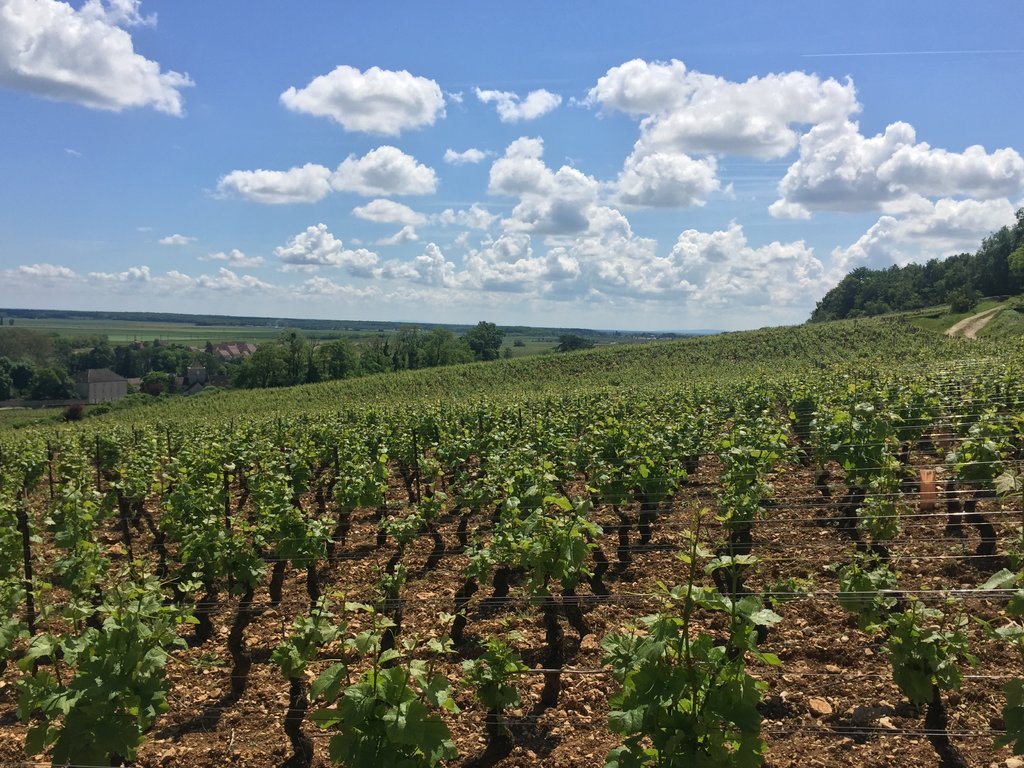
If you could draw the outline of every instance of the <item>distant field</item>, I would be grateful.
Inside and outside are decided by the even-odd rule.
[[[72,319],[33,319],[15,318],[15,327],[64,336],[106,336],[111,344],[158,340],[203,347],[207,342],[258,342],[276,339],[287,326],[225,325],[203,325],[181,322],[140,321],[80,318]],[[507,333],[502,347],[511,349],[513,358],[526,357],[553,351],[558,345],[557,335],[538,334],[517,330]],[[345,337],[355,341],[372,338],[385,331],[375,329],[338,331],[306,329],[299,331],[309,339],[324,339]],[[627,336],[618,341],[622,343],[635,343],[638,339]],[[521,340],[522,346],[514,345]]]
[[[161,340],[203,346],[206,342],[243,341],[255,342],[276,338],[284,328],[269,326],[196,325],[187,323],[76,319],[71,320],[55,319],[36,319],[16,318],[15,326],[42,332],[56,333],[63,336],[94,335],[105,335],[111,343]],[[304,331],[305,336],[313,338],[325,338],[339,335],[331,332]]]
[[[525,357],[552,352],[558,345],[558,339],[553,337],[506,336],[502,348],[502,354],[505,354],[506,349],[511,349],[511,358]],[[516,346],[516,341],[522,341],[522,346]]]
[[[39,319],[15,318],[15,326],[45,333],[53,333],[68,337],[102,335],[112,344],[158,340],[202,347],[207,343],[236,342],[249,342],[258,343],[275,339],[285,330],[285,326],[219,325],[201,325],[181,322],[135,321],[104,319]],[[513,358],[529,357],[554,352],[559,343],[557,335],[524,331],[517,329],[506,333],[502,349],[502,355],[509,349]],[[356,341],[372,338],[385,331],[371,329],[338,331],[306,329],[299,331],[309,339],[326,339],[344,337]],[[614,344],[628,344],[648,340],[630,336],[615,338]],[[604,338],[599,337],[594,340],[600,345],[608,343]]]

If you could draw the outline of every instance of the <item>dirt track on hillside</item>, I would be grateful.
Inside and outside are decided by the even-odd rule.
[[[951,326],[946,332],[946,336],[954,336],[961,335],[970,339],[975,339],[977,334],[1003,307],[999,306],[971,316],[964,319]]]

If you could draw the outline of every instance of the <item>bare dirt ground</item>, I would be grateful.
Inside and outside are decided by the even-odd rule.
[[[975,339],[977,334],[1003,307],[999,306],[982,312],[963,319],[952,326],[945,332],[947,336],[954,336],[961,335],[969,339]]]
[[[755,529],[753,553],[758,557],[747,584],[754,592],[768,588],[780,577],[808,578],[810,593],[776,608],[784,620],[770,631],[761,648],[782,658],[780,669],[752,664],[751,672],[765,683],[762,730],[768,768],[847,765],[871,768],[938,765],[936,754],[925,733],[923,712],[909,704],[894,683],[880,635],[860,631],[853,616],[836,604],[837,566],[852,561],[854,545],[825,520],[837,511],[815,490],[812,469],[792,465],[774,477],[776,501]],[[680,584],[684,568],[676,556],[698,509],[715,508],[720,465],[709,457],[659,520],[650,546],[635,550],[632,563],[605,576],[612,597],[591,602],[585,612],[591,633],[582,637],[565,625],[566,672],[558,705],[541,711],[536,708],[544,676],[526,673],[519,682],[523,705],[510,712],[515,748],[491,768],[596,768],[620,739],[607,728],[608,699],[617,686],[602,664],[601,636],[627,627],[658,608],[657,583]],[[288,703],[287,683],[268,661],[270,651],[284,638],[293,617],[308,609],[303,574],[290,570],[282,605],[264,610],[246,632],[246,643],[256,659],[242,700],[222,711],[217,702],[227,687],[230,664],[225,642],[236,603],[225,599],[216,617],[215,637],[195,648],[175,652],[168,667],[170,711],[158,719],[135,763],[141,768],[244,766],[248,768],[284,768],[291,753],[281,725]],[[1004,623],[1000,601],[974,591],[993,567],[974,558],[975,532],[967,528],[965,538],[952,538],[945,533],[945,513],[920,512],[913,497],[897,539],[890,544],[892,566],[900,572],[899,587],[953,616],[960,611],[998,625]],[[1005,644],[995,641],[973,620],[967,629],[978,666],[965,666],[962,689],[946,694],[950,736],[970,766],[1009,766],[1010,750],[994,746],[1002,728],[1003,683],[1021,675],[1020,658]],[[402,633],[428,637],[440,634],[439,612],[449,611],[467,559],[457,546],[454,515],[442,530],[449,550],[438,568],[423,567],[431,545],[425,537],[409,547],[403,559],[412,575],[401,595],[406,602]],[[469,605],[468,644],[440,665],[454,682],[460,677],[460,661],[478,655],[478,641],[489,636],[520,632],[516,645],[531,668],[543,666],[544,630],[539,612],[513,587],[512,599],[496,607],[486,605],[491,586],[485,583]],[[321,574],[323,586],[339,600],[365,599],[394,546],[374,547],[375,526],[368,511],[359,515],[339,563]],[[11,664],[0,678],[0,766],[27,766],[22,748],[26,730],[14,714],[19,671]],[[466,688],[455,693],[462,713],[445,716],[461,755],[446,765],[466,767],[482,754],[484,713]],[[985,500],[978,506],[998,528],[1000,551],[1012,542],[1020,514],[1002,510],[997,500]],[[315,768],[326,767],[329,736],[307,720],[303,728],[315,741]],[[701,534],[712,545],[725,535],[716,523]],[[614,533],[601,542],[614,567]],[[934,467],[934,457],[914,456],[913,464]],[[614,514],[598,511],[599,522],[615,523]],[[255,599],[267,606],[265,586]]]

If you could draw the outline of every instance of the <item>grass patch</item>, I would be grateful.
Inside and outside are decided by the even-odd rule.
[[[910,322],[923,329],[943,333],[958,322],[981,312],[1004,305],[1004,301],[988,299],[980,302],[970,311],[963,313],[950,313],[948,305],[920,310],[912,314],[905,315]]]
[[[30,409],[26,408],[8,408],[0,409],[0,431],[8,429],[22,429],[27,427],[46,426],[52,426],[63,423],[63,406],[59,407]]]
[[[510,338],[506,336],[502,346],[501,352],[504,357],[507,349],[511,349],[511,358],[518,358],[550,353],[556,349],[558,342],[556,338],[515,336]]]
[[[1024,336],[1024,306],[1019,309],[1006,308],[990,320],[977,334],[978,338],[993,339],[1001,339]]]

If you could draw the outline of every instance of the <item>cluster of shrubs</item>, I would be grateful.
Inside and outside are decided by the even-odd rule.
[[[68,422],[75,422],[80,421],[88,416],[91,417],[100,416],[110,412],[113,408],[112,403],[101,403],[90,407],[87,412],[84,404],[80,403],[74,403],[67,406],[64,410],[62,416],[63,421]]]

